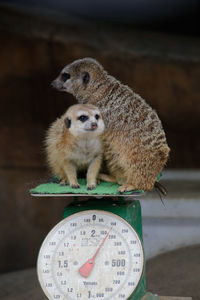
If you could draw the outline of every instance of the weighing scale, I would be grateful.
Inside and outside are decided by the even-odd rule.
[[[55,182],[47,183],[30,191],[32,196],[73,196],[74,201],[64,209],[63,220],[58,223],[49,233],[44,240],[39,253],[37,265],[38,278],[43,291],[48,299],[71,300],[79,299],[82,300],[90,299],[115,300],[120,299],[139,300],[144,297],[147,300],[154,300],[160,297],[146,292],[145,271],[145,263],[143,246],[142,227],[141,208],[139,200],[133,200],[134,197],[142,194],[142,191],[137,191],[133,194],[129,193],[125,195],[117,195],[118,184],[100,182],[100,185],[107,185],[103,195],[97,194],[95,190],[85,192],[85,182],[83,179],[80,191],[74,190],[76,194],[72,194],[73,190],[68,186],[68,192]],[[87,199],[79,202],[79,196]],[[114,192],[110,193],[112,189],[114,184]]]

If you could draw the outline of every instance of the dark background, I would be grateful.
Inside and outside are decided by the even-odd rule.
[[[40,244],[51,227],[61,219],[63,209],[67,199],[49,198],[34,198],[29,196],[29,189],[51,176],[46,168],[43,142],[46,130],[50,124],[66,110],[68,106],[76,102],[72,96],[50,89],[50,83],[65,65],[76,59],[89,56],[98,59],[108,72],[140,94],[158,113],[165,129],[171,153],[167,168],[200,168],[200,40],[199,36],[200,26],[199,1],[111,1],[18,1],[0,1],[0,128],[0,219],[1,223],[0,232],[0,273],[34,266]]]

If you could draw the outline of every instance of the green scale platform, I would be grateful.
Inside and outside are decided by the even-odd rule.
[[[118,184],[101,181],[100,182],[95,189],[91,190],[87,190],[86,185],[86,179],[80,178],[78,181],[80,188],[76,189],[72,188],[68,185],[64,185],[64,186],[59,185],[59,180],[56,178],[52,178],[54,179],[51,179],[47,182],[41,184],[34,188],[30,190],[31,195],[34,196],[64,196],[68,195],[73,196],[73,195],[80,196],[92,196],[96,195],[105,196],[117,196],[121,195],[118,191],[119,186]],[[136,195],[140,195],[144,194],[144,190],[136,190],[138,191],[127,192],[123,193],[123,195],[130,196]]]

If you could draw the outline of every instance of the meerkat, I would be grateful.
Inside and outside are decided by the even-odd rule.
[[[60,182],[61,185],[69,184],[73,188],[79,188],[80,186],[77,179],[77,171],[87,170],[87,189],[90,190],[95,189],[97,181],[97,177],[101,166],[103,149],[102,148],[101,135],[104,130],[104,123],[99,109],[93,105],[89,104],[82,105],[81,103],[70,107],[66,112],[66,113],[59,118],[52,124],[47,132],[46,140],[45,140],[48,165],[52,171],[53,175],[58,175],[61,181]]]
[[[70,93],[74,95],[79,103],[88,103],[93,104],[99,108],[105,123],[104,144],[105,148],[104,152],[108,170],[110,175],[107,179],[111,181],[115,181],[121,185],[118,192],[122,192],[140,189],[145,190],[152,190],[154,186],[157,175],[161,172],[167,161],[170,149],[167,144],[165,133],[160,120],[155,110],[153,110],[141,96],[106,72],[102,66],[95,59],[89,58],[76,60],[65,67],[57,78],[52,83],[52,87],[62,91]]]

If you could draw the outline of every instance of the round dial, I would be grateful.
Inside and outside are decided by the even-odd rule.
[[[127,299],[134,291],[138,284],[143,272],[144,258],[142,245],[136,231],[122,218],[112,213],[100,210],[88,210],[71,215],[56,225],[50,232],[42,244],[38,258],[37,268],[39,281],[44,292],[49,299],[69,300],[104,299]]]

